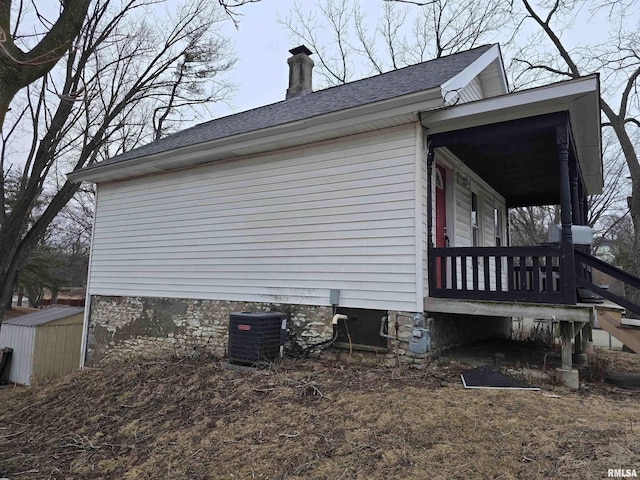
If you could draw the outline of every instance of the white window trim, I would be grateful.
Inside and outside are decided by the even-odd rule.
[[[482,205],[483,199],[480,191],[473,188],[471,190],[471,215],[473,212],[473,196],[476,195],[476,208],[477,206],[476,224],[473,223],[472,218],[470,218],[471,230],[471,245],[475,247],[480,247],[484,245],[483,238],[483,217]],[[477,231],[477,242],[473,242],[476,236]]]

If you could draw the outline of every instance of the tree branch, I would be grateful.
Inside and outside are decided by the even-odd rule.
[[[577,78],[581,76],[578,68],[568,52],[564,47],[559,37],[555,33],[551,27],[550,22],[552,15],[556,12],[559,5],[559,0],[556,1],[545,22],[537,15],[531,6],[528,0],[522,0],[525,7],[531,16],[543,30],[552,42],[569,68],[570,71],[573,78]]]

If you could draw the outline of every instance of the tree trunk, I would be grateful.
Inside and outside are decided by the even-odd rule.
[[[80,186],[80,184],[73,184],[67,181],[51,201],[44,212],[23,238],[14,232],[4,232],[4,238],[0,237],[0,251],[8,253],[0,258],[0,319],[4,318],[4,314],[8,304],[10,304],[20,269],[24,266],[40,238],[44,234],[47,227],[64,206],[69,202]],[[4,224],[0,231],[0,234],[4,230]]]
[[[51,295],[50,304],[53,305],[57,304],[59,292],[60,291],[56,288],[51,290]]]
[[[56,21],[38,43],[30,51],[25,52],[15,45],[11,33],[11,1],[0,1],[0,27],[3,31],[2,48],[3,52],[0,56],[0,129],[3,125],[5,117],[11,102],[18,91],[47,74],[71,46],[74,40],[81,31],[91,0],[76,0],[64,2],[64,8]]]
[[[633,253],[630,257],[631,263],[631,273],[637,276],[640,276],[640,255],[636,252],[640,252],[640,183],[639,179],[632,179],[632,193],[630,197],[628,197],[628,205],[633,227]],[[640,306],[640,293],[637,289],[627,288],[625,293],[628,300]]]

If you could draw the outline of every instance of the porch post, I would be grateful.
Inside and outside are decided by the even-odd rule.
[[[434,159],[435,161],[434,148],[431,141],[428,142],[427,165],[427,259],[429,292],[435,284],[435,260],[431,250],[434,248],[433,235],[433,195],[432,184]]]
[[[587,197],[584,191],[584,187],[581,182],[578,189],[579,191],[579,210],[581,222],[582,225],[588,225],[588,221],[587,202]]]
[[[578,168],[577,161],[574,156],[569,159],[569,168],[570,180],[571,192],[572,214],[572,223],[575,225],[582,225],[581,214],[579,203],[579,189]]]
[[[561,239],[561,291],[563,304],[577,304],[574,252],[572,237],[572,219],[571,190],[569,170],[569,139],[568,118],[564,125],[556,127],[556,141],[558,149],[560,168],[560,198],[562,230]]]

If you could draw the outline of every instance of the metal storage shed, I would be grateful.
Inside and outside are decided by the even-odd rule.
[[[74,371],[79,368],[80,360],[83,316],[84,308],[54,307],[36,312],[3,322],[0,328],[0,348],[8,347],[13,349],[8,379],[10,381],[26,385],[53,379]]]

